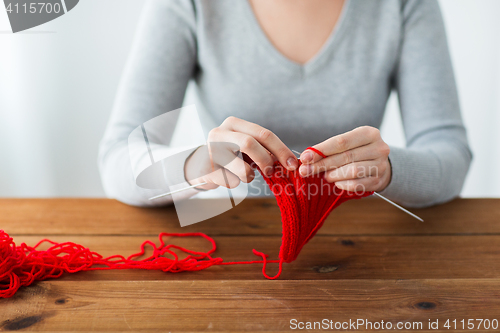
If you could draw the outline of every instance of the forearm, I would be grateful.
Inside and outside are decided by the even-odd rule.
[[[100,174],[105,192],[108,197],[113,198],[130,205],[146,207],[149,206],[158,206],[169,205],[173,203],[173,196],[168,196],[150,201],[149,198],[169,191],[176,188],[185,187],[189,185],[185,180],[183,174],[181,173],[184,166],[184,161],[171,161],[169,168],[172,172],[165,175],[164,183],[170,186],[160,189],[145,189],[137,185],[133,170],[128,148],[126,142],[115,143],[111,148],[101,147],[98,161]],[[176,194],[175,199],[186,199],[200,192],[194,189],[185,191],[180,194]]]
[[[424,207],[446,202],[458,196],[461,190],[472,158],[468,147],[458,142],[442,141],[428,147],[398,148],[392,147],[389,156],[392,168],[392,178],[388,187],[380,193],[395,201],[409,207]]]
[[[395,71],[394,82],[398,95],[407,144],[405,149],[393,148],[389,156],[392,166],[392,181],[382,193],[394,200],[411,207],[423,207],[445,202],[459,195],[472,158],[467,139],[466,131],[461,117],[459,101],[443,23],[438,2],[434,0],[424,1],[410,0],[405,2],[402,11],[403,28],[400,55]]]
[[[167,197],[152,201],[147,200],[151,197],[168,191],[170,186],[181,186],[185,180],[182,173],[180,178],[178,170],[183,168],[183,161],[179,162],[175,156],[192,147],[179,147],[171,142],[188,82],[192,77],[196,62],[195,16],[191,1],[173,1],[149,0],[145,6],[130,55],[120,84],[112,113],[103,139],[100,145],[99,166],[104,189],[107,195],[131,205],[143,206],[164,205],[172,202],[172,197]],[[138,178],[141,173],[167,157],[171,157],[174,161],[167,172],[147,174],[146,181]],[[155,158],[150,158],[146,146],[147,141]],[[164,148],[171,149],[170,153],[164,154]],[[142,134],[147,131],[148,139]],[[154,183],[157,178],[160,182]]]

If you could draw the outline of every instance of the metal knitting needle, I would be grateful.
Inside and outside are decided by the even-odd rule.
[[[193,188],[207,184],[208,183],[205,182],[201,183],[193,185],[183,188],[173,191],[155,196],[148,199],[149,200],[153,200],[167,196],[180,192]],[[301,154],[293,150],[292,151],[300,155]]]
[[[424,220],[416,215],[412,213],[404,208],[400,206],[388,199],[376,192],[373,192],[373,194],[384,200],[389,203],[403,211],[416,219],[422,222],[424,222]]]
[[[373,194],[389,203],[399,209],[413,217],[418,220],[422,222],[424,222],[424,220],[416,215],[412,213],[406,209],[397,204],[392,201],[388,199],[376,192],[373,193]],[[301,154],[300,152],[293,150],[292,151],[300,156]]]
[[[202,183],[201,183],[193,185],[183,188],[179,189],[166,193],[155,196],[148,199],[148,200],[152,200],[167,196],[180,192],[193,188],[207,184],[208,183],[204,182]]]
[[[422,222],[424,222],[424,220],[416,215],[407,210],[399,205],[388,199],[376,192],[373,193],[373,194],[384,200],[399,209],[418,220]],[[149,198],[149,200],[153,200],[167,196],[180,192],[193,188],[208,184],[205,182],[193,185],[183,188],[166,193],[162,194]],[[296,151],[297,150],[292,150],[292,153],[293,152],[300,156],[301,153]]]

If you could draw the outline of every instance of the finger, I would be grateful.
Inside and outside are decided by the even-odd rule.
[[[252,137],[246,134],[237,132],[230,131],[219,128],[211,131],[210,130],[209,141],[216,142],[230,142],[234,143],[239,147],[240,151],[248,155],[257,165],[265,175],[270,175],[273,171],[273,159],[269,152],[258,142]]]
[[[300,174],[305,177],[306,176],[318,174],[330,170],[335,169],[348,164],[361,161],[372,160],[382,157],[388,156],[389,152],[389,146],[382,141],[377,141],[377,142],[349,150],[323,158],[316,162],[311,164],[303,164],[299,169]]]
[[[259,125],[234,117],[230,117],[225,120],[221,126],[226,129],[247,134],[252,137],[276,157],[283,166],[290,170],[295,170],[298,166],[298,160],[290,149],[271,131]]]
[[[368,126],[362,126],[348,132],[330,138],[312,147],[322,152],[323,154],[328,156],[341,153],[348,150],[369,144],[374,141],[377,141],[380,137],[380,133],[378,129]],[[301,162],[304,164],[309,164],[318,162],[322,157],[318,154],[306,149],[301,155]]]
[[[374,177],[367,177],[364,178],[349,180],[340,181],[335,183],[335,186],[340,189],[345,190],[351,192],[355,192],[358,194],[362,194],[366,192],[376,191],[380,186],[381,179]]]
[[[243,160],[237,157],[235,157],[232,161],[225,165],[223,167],[230,172],[238,177],[242,182],[247,183],[251,182],[255,177],[255,174],[253,170],[249,164],[244,162]]]
[[[336,169],[329,171],[325,172],[325,179],[329,182],[337,182],[347,180],[358,179],[368,177],[374,177],[381,178],[387,170],[387,164],[383,162],[382,158],[378,160],[357,162],[348,164]]]
[[[219,166],[216,170],[202,177],[203,181],[205,182],[232,189],[236,187],[240,184],[240,178],[228,170]]]

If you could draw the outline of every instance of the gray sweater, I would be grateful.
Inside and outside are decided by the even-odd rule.
[[[188,82],[193,81],[199,99],[216,125],[229,116],[235,116],[258,124],[271,130],[288,146],[299,151],[333,136],[363,125],[380,127],[388,97],[393,89],[397,91],[407,144],[406,148],[391,147],[392,181],[381,194],[410,207],[421,207],[445,202],[459,195],[472,157],[461,117],[455,82],[440,10],[436,0],[346,0],[339,22],[320,52],[303,66],[290,61],[273,46],[261,29],[247,0],[150,0],[145,7],[128,64],[121,83],[112,115],[100,146],[99,164],[103,185],[108,196],[133,205],[159,205],[169,203],[168,199],[150,202],[146,199],[162,191],[142,189],[136,185],[127,148],[127,138],[134,128],[161,114],[181,107]]]

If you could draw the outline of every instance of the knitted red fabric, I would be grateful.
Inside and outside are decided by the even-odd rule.
[[[297,170],[292,172],[286,170],[281,164],[276,163],[275,168],[276,170],[271,177],[264,177],[276,198],[281,213],[282,221],[282,243],[280,251],[280,258],[285,262],[289,263],[295,260],[303,247],[316,233],[322,226],[324,222],[332,210],[344,202],[353,199],[357,199],[371,195],[373,192],[367,192],[357,193],[344,191],[325,181],[322,174],[314,176],[304,177],[300,176]],[[280,173],[286,175],[281,178]]]
[[[224,262],[222,258],[211,257],[216,249],[215,241],[210,237],[202,233],[163,233],[159,234],[160,246],[156,246],[152,241],[146,241],[142,244],[139,252],[126,258],[120,255],[115,255],[107,258],[81,245],[70,242],[58,243],[45,239],[32,247],[23,243],[17,246],[8,234],[0,229],[0,298],[12,297],[21,286],[27,286],[36,281],[59,277],[64,273],[71,273],[94,270],[131,269],[160,270],[173,273],[202,270],[214,265],[228,265],[262,263],[264,276],[270,279],[276,279],[281,274],[283,262],[291,262],[295,260],[303,247],[318,231],[331,211],[343,202],[352,199],[364,197],[372,194],[372,192],[354,193],[343,191],[325,181],[322,175],[311,177],[301,177],[297,171],[290,172],[276,162],[274,173],[269,177],[264,177],[276,197],[282,215],[282,242],[278,260],[268,260],[266,254],[253,250],[254,255],[262,256],[262,260],[239,262]],[[211,249],[206,252],[189,250],[179,246],[165,243],[164,237],[203,237],[212,245]],[[266,274],[266,263],[279,263],[279,270],[277,276],[271,277]],[[146,246],[152,246],[153,254],[145,259],[137,259],[144,256]],[[50,244],[49,250],[37,249],[44,244]],[[178,251],[187,255],[179,260]]]
[[[295,260],[303,247],[317,232],[322,226],[331,211],[345,201],[362,198],[373,194],[373,192],[349,192],[337,188],[334,183],[328,183],[324,178],[324,172],[313,176],[303,177],[298,173],[298,168],[294,171],[289,171],[278,162],[275,162],[273,175],[264,178],[276,198],[282,216],[282,242],[280,250],[280,271],[283,262],[289,263]],[[244,159],[251,165],[256,166],[253,161],[244,154]],[[322,153],[312,148],[307,148],[325,157]],[[301,164],[299,159],[299,167]]]

